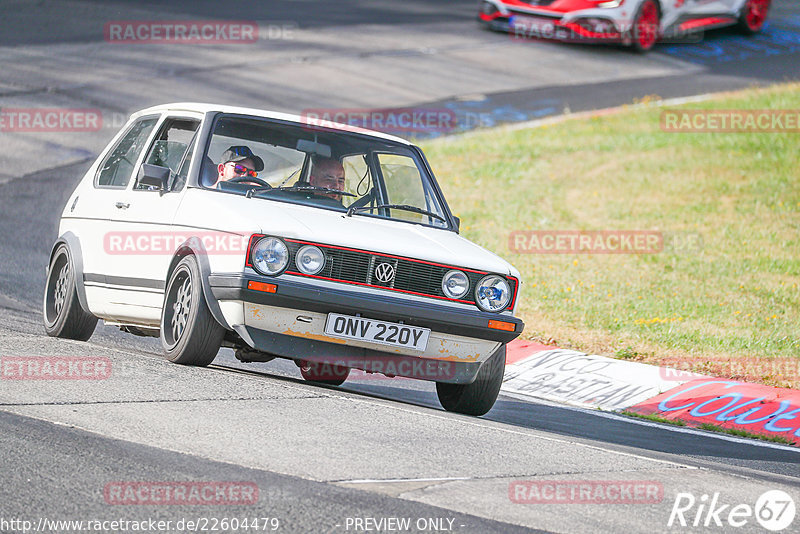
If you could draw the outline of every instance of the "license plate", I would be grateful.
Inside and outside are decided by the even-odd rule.
[[[555,29],[555,25],[552,19],[527,16],[516,15],[511,18],[511,26],[520,30],[542,34],[544,33],[553,34]]]
[[[327,318],[325,329],[325,334],[333,337],[358,340],[422,351],[426,349],[431,330],[397,323],[392,323],[359,317],[330,313]]]

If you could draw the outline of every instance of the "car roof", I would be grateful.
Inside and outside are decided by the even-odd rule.
[[[220,112],[224,113],[248,115],[297,123],[302,125],[307,123],[307,119],[302,116],[280,112],[251,108],[204,103],[186,102],[157,105],[132,113],[131,118],[152,113],[159,113],[175,111],[188,111],[202,113]],[[359,127],[355,127],[330,121],[322,120],[322,126],[329,129],[362,134],[411,146],[411,143],[404,139],[380,132]]]

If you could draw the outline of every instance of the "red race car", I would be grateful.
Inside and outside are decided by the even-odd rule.
[[[771,0],[481,0],[478,20],[490,29],[507,32],[518,38],[539,38],[566,41],[588,41],[628,44],[641,52],[649,51],[659,40],[682,40],[708,29],[737,25],[747,34],[758,33],[764,26]]]

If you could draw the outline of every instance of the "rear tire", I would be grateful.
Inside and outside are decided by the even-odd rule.
[[[660,15],[658,6],[654,0],[645,0],[639,8],[635,17],[631,30],[633,34],[633,39],[631,45],[634,50],[640,53],[647,53],[653,48],[658,40],[660,31]]]
[[[226,330],[216,321],[209,310],[204,297],[200,271],[196,259],[192,254],[183,258],[175,268],[169,279],[162,313],[160,338],[168,359],[174,363],[195,366],[207,366],[213,361],[219,350]]]
[[[739,16],[738,28],[744,33],[748,35],[752,35],[758,33],[763,29],[770,6],[772,0],[747,0]]]
[[[305,380],[322,384],[333,386],[338,386],[344,383],[347,379],[350,372],[350,368],[328,363],[310,362],[302,359],[298,364],[301,374]]]
[[[506,346],[503,345],[488,359],[480,369],[474,382],[470,384],[460,384],[436,383],[437,395],[442,406],[448,411],[476,416],[485,415],[493,406],[499,393],[502,383],[505,369],[506,353]]]
[[[81,306],[77,293],[74,264],[71,253],[66,245],[60,244],[56,250],[48,269],[43,305],[43,323],[48,336],[83,341],[89,340],[95,329],[97,318],[84,310]]]

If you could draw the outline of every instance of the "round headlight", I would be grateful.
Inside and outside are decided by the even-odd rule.
[[[442,285],[442,289],[445,295],[450,298],[456,299],[460,298],[466,294],[469,288],[469,281],[466,275],[462,271],[454,270],[450,270],[443,278]]]
[[[482,279],[478,284],[475,291],[476,302],[480,308],[486,311],[495,312],[502,311],[508,304],[511,297],[511,292],[508,282],[503,278],[497,275],[488,275]]]
[[[316,274],[322,270],[325,264],[325,258],[322,252],[317,246],[307,245],[299,249],[295,258],[295,262],[299,270],[303,273],[311,275]]]
[[[252,263],[255,269],[260,273],[266,275],[276,275],[283,271],[288,264],[289,256],[288,249],[284,242],[277,238],[273,237],[264,237],[257,242],[252,251]]]

